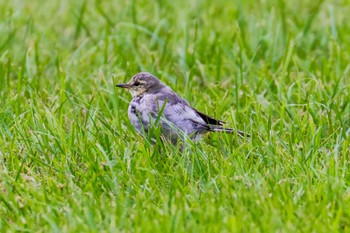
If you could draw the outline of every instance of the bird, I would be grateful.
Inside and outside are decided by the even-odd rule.
[[[216,132],[235,133],[242,138],[251,136],[249,134],[242,131],[224,127],[224,121],[218,120],[203,113],[194,108],[184,99],[177,94],[169,87],[162,82],[156,77],[150,73],[146,72],[140,72],[133,76],[129,82],[120,84],[116,84],[117,87],[127,89],[133,96],[128,108],[128,117],[132,125],[138,133],[144,136],[151,131],[151,128],[160,126],[162,135],[165,139],[170,141],[174,145],[188,137],[195,141],[200,139],[202,134],[209,132]]]

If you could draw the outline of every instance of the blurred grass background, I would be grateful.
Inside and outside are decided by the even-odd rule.
[[[348,232],[350,227],[349,150],[350,118],[349,94],[350,28],[350,1],[223,1],[141,1],[12,1],[0,0],[0,227],[2,232],[185,232]],[[150,71],[200,110],[228,122],[231,126],[254,134],[251,140],[240,140],[229,135],[213,134],[207,139],[188,148],[181,154],[171,147],[166,147],[163,155],[134,132],[127,118],[127,105],[131,98],[129,94],[115,88],[114,84],[123,82],[139,71]]]

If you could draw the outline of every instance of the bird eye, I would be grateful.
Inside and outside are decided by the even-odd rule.
[[[134,83],[134,86],[139,86],[141,83],[137,81]]]

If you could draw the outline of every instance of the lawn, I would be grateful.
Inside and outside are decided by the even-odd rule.
[[[350,232],[350,1],[298,1],[208,0],[148,1],[142,0],[120,1],[74,1],[64,0],[40,1],[0,0],[0,232]],[[139,71],[151,72],[201,111],[226,122],[228,127],[233,127],[252,134],[251,139],[242,139],[232,135],[219,133],[206,135],[201,142],[190,142],[182,152],[172,145],[151,144],[135,132],[127,117],[127,110],[131,95],[113,85],[127,81]]]

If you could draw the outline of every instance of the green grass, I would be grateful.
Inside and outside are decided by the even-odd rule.
[[[350,232],[350,42],[350,1],[238,1],[138,1],[12,1],[0,0],[0,231],[5,232],[306,232]],[[127,107],[132,96],[113,85],[123,82],[139,71],[149,71],[157,76],[201,111],[226,121],[228,125],[252,133],[252,139],[246,140],[223,134],[212,134],[202,141],[188,146],[181,154],[173,146],[151,145],[134,131],[127,118]]]

